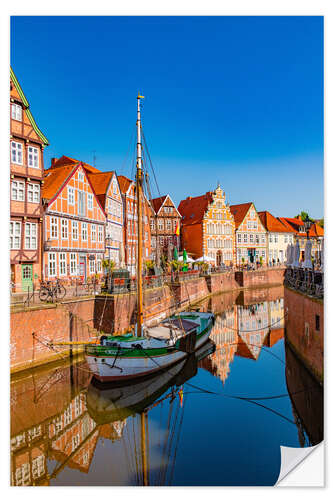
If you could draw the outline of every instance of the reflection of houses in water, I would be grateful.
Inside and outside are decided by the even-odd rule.
[[[102,438],[111,440],[113,442],[120,439],[123,435],[124,430],[127,420],[125,419],[126,420],[121,420],[101,425],[99,429],[99,437]]]
[[[98,430],[96,430],[96,424],[93,419],[89,416],[86,406],[86,395],[83,391],[75,397],[60,415],[55,418],[49,423],[48,430],[50,443],[49,450],[49,456],[62,464],[65,460],[67,466],[81,470],[83,472],[88,472],[98,437]]]
[[[236,306],[233,307],[217,316],[209,338],[215,343],[216,348],[215,352],[201,362],[201,366],[205,368],[214,375],[221,379],[224,385],[230,371],[230,364],[233,362],[234,356],[237,350],[237,313]]]
[[[270,317],[269,321],[271,326],[268,335],[266,336],[264,345],[268,347],[273,347],[278,341],[284,337],[284,299],[285,298],[281,297],[274,300],[268,301]]]
[[[245,306],[241,305],[237,305],[238,331],[238,344],[237,355],[257,360],[269,329],[269,309],[267,301],[259,304],[253,304]]]
[[[36,382],[33,376],[22,380],[14,384],[11,395],[11,412],[12,416],[11,431],[11,482],[12,486],[43,485],[48,485],[51,481],[64,466],[74,468],[87,473],[90,466],[101,430],[88,414],[86,402],[86,388],[90,379],[89,371],[72,366],[58,369],[50,374],[40,375]],[[124,422],[119,423],[115,422],[109,432],[109,439],[116,439],[121,435]],[[52,471],[47,470],[47,459],[56,460],[58,463]],[[108,426],[104,426],[104,433],[106,438]]]

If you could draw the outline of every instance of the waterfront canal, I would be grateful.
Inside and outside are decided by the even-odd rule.
[[[211,310],[217,315],[210,342],[185,363],[149,379],[119,387],[99,385],[93,381],[84,359],[74,362],[24,373],[14,378],[11,385],[11,484],[64,486],[113,485],[274,485],[280,473],[280,446],[303,447],[319,443],[323,438],[323,396],[321,387],[309,374],[284,341],[284,287],[269,288],[216,295],[200,304],[200,310]]]

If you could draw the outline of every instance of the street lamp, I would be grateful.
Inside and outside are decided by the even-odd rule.
[[[304,224],[307,236],[307,239],[309,239],[309,231],[312,223],[308,215],[308,213],[305,220],[304,219]]]

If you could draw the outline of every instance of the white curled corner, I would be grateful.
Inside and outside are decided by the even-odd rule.
[[[277,481],[275,485],[280,487],[287,486],[324,486],[324,443],[322,442],[315,446],[304,448],[297,448],[282,446],[280,446],[281,456],[281,460],[280,473]],[[311,458],[314,460],[305,460],[316,448],[319,448],[315,454]]]

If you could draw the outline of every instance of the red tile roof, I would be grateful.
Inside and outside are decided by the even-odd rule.
[[[239,204],[230,206],[230,210],[233,216],[234,216],[235,224],[235,226],[236,230],[243,221],[248,211],[253,203],[252,202],[248,202],[248,203]]]
[[[107,172],[102,172],[94,173],[88,172],[88,176],[96,194],[97,195],[105,195],[109,185],[110,181],[114,175],[114,171],[111,171]]]
[[[73,166],[76,164],[80,163],[80,161],[63,155],[63,156],[58,159],[51,165],[50,169],[58,168],[64,166],[68,166],[72,165]],[[85,169],[89,172],[100,172],[98,169],[84,162],[81,162]]]
[[[69,166],[64,166],[53,169],[49,169],[44,171],[44,183],[42,187],[42,198],[49,200],[53,198],[58,192],[66,181],[74,171],[78,165],[67,165]]]
[[[124,176],[120,175],[119,177],[118,175],[118,180],[121,192],[124,194],[126,194],[130,186],[134,181],[133,181],[128,178]]]
[[[208,192],[205,194],[200,196],[194,197],[189,197],[181,201],[178,207],[178,210],[182,217],[182,225],[192,225],[196,224],[201,223],[209,205],[213,201],[212,192]]]
[[[157,214],[164,202],[167,197],[167,195],[164,195],[164,196],[152,199],[151,202],[155,211],[156,215]]]
[[[268,211],[260,211],[262,212],[258,212],[259,217],[263,225],[267,231],[272,232],[293,232],[292,230],[285,225]]]
[[[310,228],[309,233],[309,237],[323,237],[324,235],[324,229],[316,223],[313,223]]]

